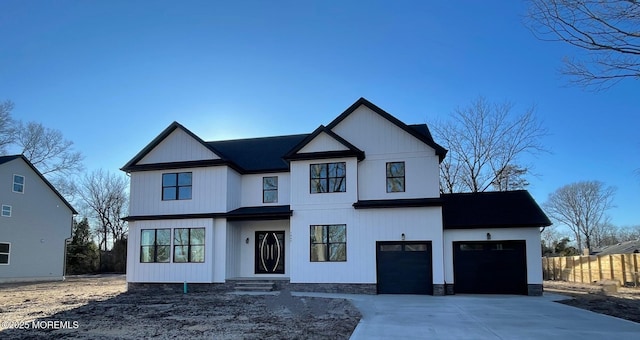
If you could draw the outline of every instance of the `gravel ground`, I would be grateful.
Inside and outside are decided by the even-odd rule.
[[[586,284],[558,281],[544,281],[544,291],[566,295],[568,299],[559,302],[567,305],[617,317],[635,322],[640,323],[640,288],[628,288],[620,287],[616,293],[602,293],[600,286]]]
[[[176,294],[166,293],[153,295],[147,294],[127,293],[124,275],[110,276],[75,277],[62,282],[27,284],[1,284],[0,290],[0,339],[25,339],[70,338],[93,339],[189,338],[242,339],[348,339],[359,321],[361,314],[348,300],[302,297],[294,297],[286,290],[277,295],[246,295],[203,293]]]

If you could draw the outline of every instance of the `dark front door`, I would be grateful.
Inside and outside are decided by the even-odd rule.
[[[495,294],[527,294],[526,242],[522,240],[514,240],[510,241],[483,241],[453,242],[454,280],[454,287],[455,293]]]
[[[285,251],[284,242],[284,231],[256,231],[255,268],[255,274],[284,274],[284,249]]]
[[[377,242],[377,290],[379,294],[433,294],[432,265],[432,260],[431,241],[416,242],[418,241],[386,242]]]

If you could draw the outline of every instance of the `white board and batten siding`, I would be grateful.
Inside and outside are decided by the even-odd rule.
[[[487,233],[491,233],[491,241],[501,241],[526,240],[527,276],[528,284],[543,284],[542,269],[542,261],[540,251],[541,238],[540,237],[540,229],[536,227],[534,228],[498,228],[476,229],[444,230],[444,249],[445,271],[445,279],[447,283],[454,283],[453,252],[453,242],[464,241],[487,241]]]
[[[349,150],[348,148],[338,141],[324,132],[321,132],[311,141],[304,146],[298,153],[309,153],[331,151],[344,151]]]
[[[291,252],[296,255],[291,257],[291,273],[290,278],[292,283],[376,283],[376,241],[400,241],[404,232],[406,241],[432,241],[433,284],[444,284],[444,277],[442,239],[441,207],[420,208],[369,209],[359,210],[346,207],[341,209],[321,209],[296,211],[291,219]],[[331,225],[333,224],[346,224],[347,260],[343,262],[310,262],[310,225]]]
[[[367,155],[367,158],[358,164],[358,196],[360,200],[406,199],[419,198],[435,198],[439,197],[439,168],[438,157],[429,156],[425,156],[425,153],[398,153],[394,154],[374,155]],[[405,192],[387,192],[386,183],[386,164],[389,162],[405,162]]]
[[[439,158],[435,153],[434,149],[365,106],[361,106],[331,130],[366,153],[366,159],[359,163],[358,196],[360,200],[439,197]],[[405,171],[406,191],[402,193],[386,193],[386,162],[405,162]],[[368,127],[366,129],[360,128],[364,126]]]
[[[232,172],[227,166],[216,166],[212,167],[192,168],[135,172],[131,173],[130,198],[130,215],[134,216],[141,215],[154,215],[199,213],[226,212],[229,204],[235,202],[227,197],[227,187],[229,183],[239,182],[239,179],[229,179]],[[192,172],[192,198],[184,200],[162,200],[162,173],[178,173],[181,172]]]
[[[137,164],[147,164],[205,160],[210,160],[221,159],[216,154],[196,140],[180,128],[177,128],[170,134],[158,145],[145,155]]]
[[[352,209],[352,204],[357,201],[358,183],[357,159],[353,157],[347,158],[338,158],[315,160],[293,161],[290,163],[291,189],[291,209],[295,211],[303,209],[325,209],[331,207],[348,207]],[[332,163],[335,162],[346,162],[346,192],[319,193],[310,193],[310,165],[321,163]]]
[[[245,277],[273,278],[271,277],[289,277],[290,269],[290,263],[292,256],[290,238],[290,229],[288,220],[274,220],[272,221],[232,221],[228,223],[227,261],[227,278]],[[285,274],[255,274],[255,252],[256,248],[255,237],[256,231],[284,231],[285,244],[284,245],[284,254]],[[248,238],[249,242],[245,242]],[[297,256],[294,252],[293,256]]]
[[[182,282],[199,283],[224,282],[225,274],[226,250],[226,219],[183,219],[181,220],[138,221],[129,223],[129,235],[127,263],[127,282],[157,282],[178,283]],[[205,228],[205,261],[201,263],[173,263],[173,232],[174,228]],[[171,257],[169,263],[141,263],[140,259],[141,231],[145,229],[167,229],[171,229]]]
[[[360,106],[331,130],[361,150],[365,151],[367,158],[370,155],[403,153],[428,152],[435,157],[435,150],[411,135],[407,132],[371,110],[365,106]]]
[[[241,192],[241,206],[244,207],[263,206],[274,205],[290,205],[290,199],[291,188],[290,183],[290,173],[286,172],[280,172],[276,173],[254,174],[243,175],[241,179],[241,189],[234,187],[229,187],[229,190],[234,191]],[[277,202],[271,203],[263,203],[263,177],[278,177],[278,197]]]

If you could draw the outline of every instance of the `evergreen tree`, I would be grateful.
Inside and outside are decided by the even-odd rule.
[[[72,235],[73,235],[71,243],[67,247],[67,274],[81,274],[94,273],[96,270],[99,256],[99,252],[97,246],[91,238],[89,224],[87,218],[85,218],[78,222],[74,220],[73,224]]]

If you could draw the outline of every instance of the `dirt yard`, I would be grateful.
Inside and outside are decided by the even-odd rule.
[[[603,314],[605,314],[640,323],[640,288],[618,288],[618,293],[602,293],[600,286],[577,283],[558,281],[544,281],[544,291],[570,296],[569,300],[560,301],[560,303],[584,309]]]
[[[279,295],[247,295],[200,293],[179,294],[167,293],[158,295],[125,293],[125,277],[114,276],[72,278],[62,282],[27,284],[0,284],[0,339],[45,339],[52,338],[117,339],[162,338],[268,339],[348,339],[355,328],[360,318],[358,310],[347,300],[300,297],[292,297],[287,291]]]

